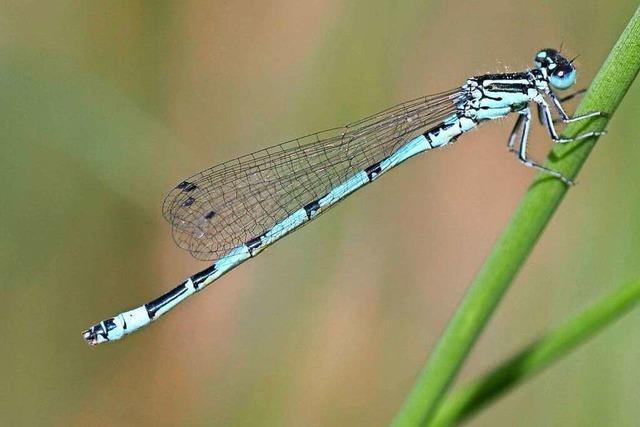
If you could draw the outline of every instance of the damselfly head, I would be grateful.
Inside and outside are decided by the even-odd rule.
[[[575,83],[576,77],[576,70],[573,64],[573,60],[569,60],[554,49],[549,48],[539,51],[534,59],[534,61],[537,67],[546,70],[549,82],[552,87],[556,89],[563,90],[569,88]]]

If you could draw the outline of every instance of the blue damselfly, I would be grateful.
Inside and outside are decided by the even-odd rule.
[[[215,261],[206,269],[190,277],[171,291],[146,304],[96,324],[82,334],[90,345],[117,340],[157,319],[191,295],[203,289],[221,276],[286,235],[307,223],[359,188],[375,180],[392,168],[419,153],[445,146],[483,122],[517,113],[518,117],[507,146],[527,166],[543,171],[569,185],[573,183],[557,171],[549,169],[527,157],[526,151],[531,118],[530,105],[535,105],[554,143],[566,143],[599,135],[603,132],[588,132],[571,139],[559,137],[554,125],[550,104],[558,111],[561,121],[567,123],[599,116],[599,112],[573,117],[567,114],[554,90],[566,90],[575,83],[576,70],[572,62],[553,49],[543,49],[534,57],[535,67],[523,72],[484,75],[470,78],[459,88],[406,102],[346,126],[313,134],[264,149],[205,170],[181,182],[167,196],[163,205],[163,215],[171,225],[176,243],[198,259]]]

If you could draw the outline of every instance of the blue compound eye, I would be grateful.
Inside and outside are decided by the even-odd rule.
[[[549,78],[550,84],[555,88],[562,90],[566,89],[570,87],[575,83],[576,79],[576,70],[571,64],[567,64],[556,67],[551,74]]]

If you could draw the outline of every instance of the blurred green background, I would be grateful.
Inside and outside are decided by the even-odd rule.
[[[636,7],[636,1],[363,1],[275,1],[259,2],[195,1],[177,2],[3,2],[0,8],[0,181],[3,185],[0,238],[0,425],[53,425],[384,426],[397,411],[425,358],[532,178],[532,171],[521,166],[504,148],[513,119],[487,125],[450,148],[416,159],[344,202],[341,206],[232,273],[152,327],[116,344],[89,348],[79,334],[92,323],[142,303],[173,287],[180,280],[206,266],[173,245],[169,226],[161,220],[160,206],[164,193],[184,177],[213,164],[316,130],[344,124],[402,101],[460,85],[470,75],[526,69],[538,48],[563,46],[568,55],[579,54],[579,86],[586,87]],[[640,278],[640,195],[639,94],[636,83],[611,122],[610,127],[474,351],[460,381],[470,379],[625,281]],[[635,311],[549,370],[501,400],[470,422],[476,426],[638,425],[640,391],[640,311]],[[531,149],[540,159],[550,147],[543,130],[535,127]]]

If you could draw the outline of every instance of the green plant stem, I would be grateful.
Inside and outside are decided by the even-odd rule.
[[[439,427],[455,425],[466,419],[509,390],[538,373],[570,352],[627,312],[640,302],[640,281],[624,286],[601,300],[560,327],[536,341],[501,364],[488,374],[446,397],[439,407],[433,420],[430,425]]]
[[[466,357],[518,271],[523,264],[566,193],[567,187],[559,180],[538,174],[534,181],[450,321],[394,421],[396,427],[425,425],[431,418]],[[603,130],[635,78],[640,68],[640,7],[634,15],[599,71],[576,114],[602,110],[608,116],[571,124],[562,135],[568,138],[583,132]],[[574,179],[595,144],[595,137],[587,140],[564,145],[556,145],[549,156],[546,166],[561,171],[567,178]]]

